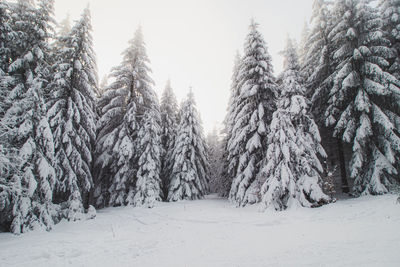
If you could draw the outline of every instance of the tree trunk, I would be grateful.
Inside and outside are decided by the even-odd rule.
[[[345,193],[349,193],[349,189],[346,172],[345,158],[343,148],[343,144],[340,138],[337,138],[338,147],[339,161],[341,174],[342,186],[342,192]]]

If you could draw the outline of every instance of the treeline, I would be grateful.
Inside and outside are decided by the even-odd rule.
[[[54,0],[20,0],[15,2],[0,1],[0,101],[0,227],[2,231],[20,233],[39,227],[49,230],[62,219],[75,220],[94,217],[96,208],[110,206],[128,205],[152,207],[156,201],[166,200],[170,201],[201,198],[208,190],[209,168],[203,131],[191,91],[179,109],[169,81],[166,86],[160,105],[154,87],[141,29],[137,30],[124,53],[122,63],[113,69],[110,75],[111,83],[98,88],[96,57],[93,49],[90,12],[87,8],[71,28],[67,19],[60,24],[56,34],[54,16]]]
[[[293,205],[316,207],[331,201],[332,183],[331,174],[326,165],[327,156],[321,144],[320,128],[329,133],[328,137],[336,139],[340,161],[342,177],[349,173],[353,186],[351,192],[355,197],[364,194],[383,194],[398,187],[400,163],[400,0],[381,0],[378,6],[367,0],[339,0],[335,1],[315,0],[313,6],[311,30],[303,34],[303,39],[298,48],[289,40],[284,53],[284,72],[277,77],[273,77],[271,61],[266,44],[253,21],[246,40],[243,56],[237,55],[232,79],[231,94],[222,143],[222,164],[221,179],[213,183],[222,195],[227,196],[239,206],[260,202],[263,207],[281,210]],[[343,143],[350,147],[350,157],[348,165],[344,160]]]

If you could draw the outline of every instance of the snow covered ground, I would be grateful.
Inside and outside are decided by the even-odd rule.
[[[0,234],[0,266],[178,266],[400,266],[400,205],[395,203],[397,196],[386,195],[378,197],[367,196],[356,199],[341,200],[336,203],[316,209],[298,208],[278,213],[269,211],[265,213],[258,212],[256,206],[244,208],[234,208],[227,200],[209,196],[204,200],[173,203],[161,203],[153,209],[127,207],[111,208],[98,211],[97,219],[73,223],[63,222],[55,226],[54,230],[50,232],[37,231],[18,236],[7,233]]]

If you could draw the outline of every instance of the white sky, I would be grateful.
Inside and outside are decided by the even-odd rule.
[[[260,25],[259,30],[263,35],[273,60],[275,75],[282,70],[282,58],[278,53],[284,46],[287,34],[299,40],[304,23],[310,17],[313,0],[91,0],[87,1],[77,0],[56,0],[56,20],[61,21],[69,12],[72,20],[78,19],[84,8],[89,3],[92,16],[94,47],[96,52],[100,79],[122,61],[121,53],[126,48],[138,25],[141,23],[153,72],[152,76],[156,83],[156,91],[160,97],[168,78],[171,83],[179,102],[186,96],[190,86],[192,87],[206,133],[221,123],[225,115],[229,96],[232,70],[234,57],[237,50],[242,53],[244,43],[250,21],[253,16]]]

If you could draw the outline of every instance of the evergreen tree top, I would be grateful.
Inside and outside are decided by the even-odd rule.
[[[291,39],[288,39],[285,50],[283,51],[284,57],[284,67],[285,69],[282,75],[282,79],[283,83],[281,87],[281,92],[282,96],[291,95],[305,95],[305,88],[302,84],[302,80],[301,76],[299,72],[300,68],[298,57],[296,50]]]
[[[261,68],[258,72],[261,74],[268,73],[273,73],[273,68],[271,62],[271,58],[267,50],[267,46],[261,34],[258,30],[258,26],[259,24],[252,20],[249,28],[250,32],[247,34],[245,46],[243,59],[244,63],[250,65],[255,64],[259,64]]]
[[[163,110],[170,115],[171,115],[175,116],[177,112],[178,106],[176,98],[174,93],[172,89],[170,80],[167,81],[167,82],[161,98],[161,109]]]
[[[189,124],[193,124],[195,128],[199,126],[199,132],[202,132],[203,130],[201,123],[202,123],[200,117],[196,108],[196,104],[193,91],[192,92],[192,88],[190,88],[186,98],[182,103],[182,104],[179,117],[183,123],[187,119]]]
[[[154,82],[149,74],[152,72],[149,66],[150,61],[147,55],[141,27],[139,26],[134,35],[134,38],[130,40],[128,48],[122,53],[123,57],[122,63],[117,67],[113,68],[110,76],[115,78],[114,82],[108,87],[112,89],[123,89],[128,91],[131,97],[135,102],[137,104],[138,114],[143,114],[146,108],[150,108],[156,102],[158,106],[158,100],[155,91],[153,90]]]
[[[74,48],[77,55],[74,59],[74,67],[79,71],[83,71],[87,74],[83,77],[81,87],[83,93],[93,102],[95,98],[95,93],[99,94],[98,89],[98,83],[97,68],[96,57],[95,53],[93,49],[93,39],[91,33],[92,29],[91,20],[91,16],[90,12],[89,7],[86,7],[83,12],[80,19],[75,24],[71,30],[68,37],[71,43],[69,45]]]
[[[273,69],[270,56],[267,50],[267,46],[261,34],[257,28],[258,24],[252,21],[249,27],[250,31],[247,36],[244,47],[244,54],[241,61],[238,73],[238,87],[240,91],[240,98],[244,99],[257,94],[264,96],[261,98],[267,97],[273,99],[275,96],[275,80],[273,76]]]
[[[163,92],[162,97],[162,101],[160,102],[165,103],[172,101],[176,102],[175,96],[173,90],[172,91],[171,81],[169,80],[167,80],[164,91]]]
[[[67,16],[59,23],[57,27],[58,29],[58,35],[62,37],[68,35],[71,30],[70,14],[68,13],[67,12]]]
[[[285,50],[283,51],[284,57],[284,63],[283,65],[285,70],[292,70],[296,71],[300,70],[299,61],[295,46],[294,47],[293,41],[289,38],[288,37]]]

